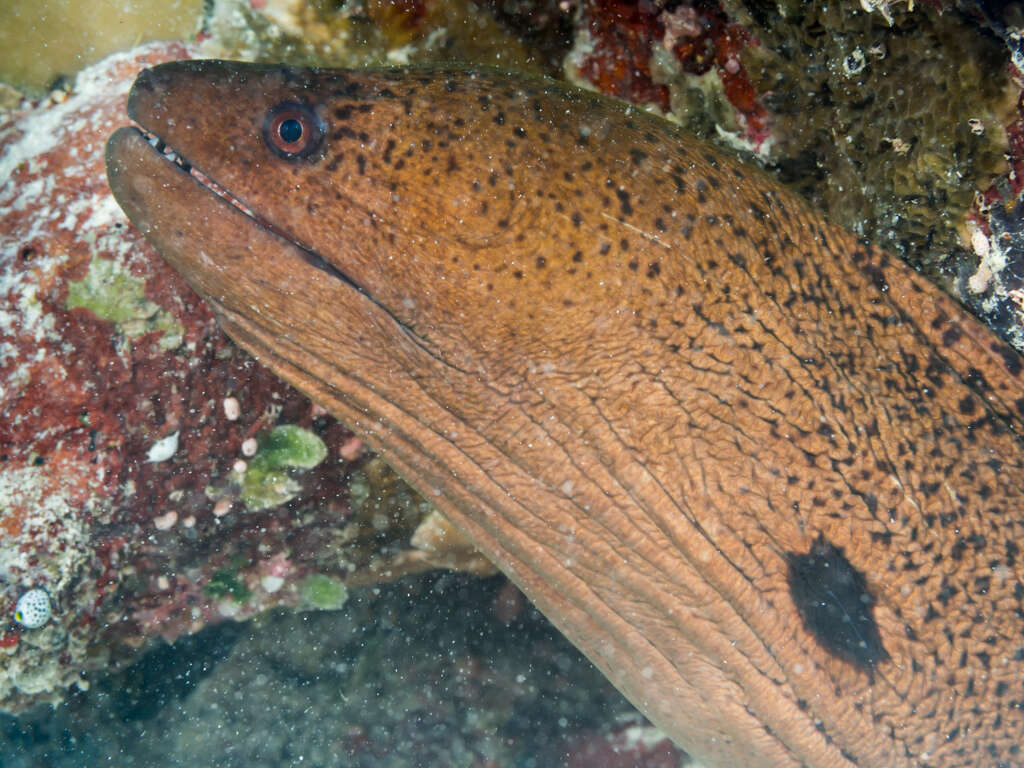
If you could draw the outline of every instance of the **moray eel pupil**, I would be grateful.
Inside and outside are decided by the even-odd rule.
[[[287,144],[293,144],[301,138],[303,132],[302,125],[299,121],[293,118],[289,118],[281,123],[278,133],[282,141]]]

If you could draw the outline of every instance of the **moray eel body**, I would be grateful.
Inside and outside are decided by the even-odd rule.
[[[476,543],[636,705],[685,749],[709,765],[778,768],[1024,766],[1024,592],[1019,544],[1024,539],[1021,359],[1014,352],[905,266],[828,223],[770,180],[652,116],[550,81],[515,79],[494,73],[300,70],[222,62],[179,62],[143,72],[133,88],[128,114],[180,157],[170,163],[134,127],[118,130],[107,147],[112,191],[133,222],[211,304],[227,332],[262,361],[356,430]]]

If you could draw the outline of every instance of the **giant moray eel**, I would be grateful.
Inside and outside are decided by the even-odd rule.
[[[172,163],[135,128],[119,129],[108,142],[109,183],[129,218],[212,306],[224,328],[239,344],[358,432],[476,543],[643,712],[706,765],[761,767],[1023,766],[1024,729],[1024,510],[1022,360],[952,301],[899,262],[828,223],[776,183],[655,117],[548,80],[446,71],[331,72],[208,61],[166,64],[140,74],[129,99],[129,116],[179,155]]]

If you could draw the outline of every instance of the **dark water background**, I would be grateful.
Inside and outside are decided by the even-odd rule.
[[[476,768],[489,765],[521,767],[564,765],[588,737],[634,710],[604,679],[525,599],[516,617],[507,625],[495,607],[508,588],[503,577],[484,579],[440,573],[354,593],[342,611],[305,613],[275,612],[248,623],[223,622],[177,642],[155,648],[130,667],[106,677],[93,676],[89,691],[73,693],[62,706],[40,708],[17,717],[0,716],[1,768],[121,766],[245,767],[312,766]]]

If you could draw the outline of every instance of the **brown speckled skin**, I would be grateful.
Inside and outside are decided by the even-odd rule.
[[[128,215],[210,303],[233,338],[356,430],[472,538],[631,699],[682,746],[709,764],[725,766],[1019,766],[1024,764],[1024,591],[1017,543],[1024,537],[1021,360],[952,302],[899,263],[825,222],[773,182],[646,114],[549,82],[486,74],[313,72],[219,63],[176,63],[143,74],[133,91],[130,114],[261,216],[346,274],[363,292],[308,263],[299,249],[262,228],[153,153],[133,130],[115,133],[107,152],[112,188]],[[844,552],[877,601],[874,614],[887,657],[868,667],[833,654],[804,626],[787,585],[787,556],[808,551],[819,536]],[[261,130],[267,109],[287,100],[314,104],[329,126],[323,152],[299,161],[280,159],[264,145]]]

